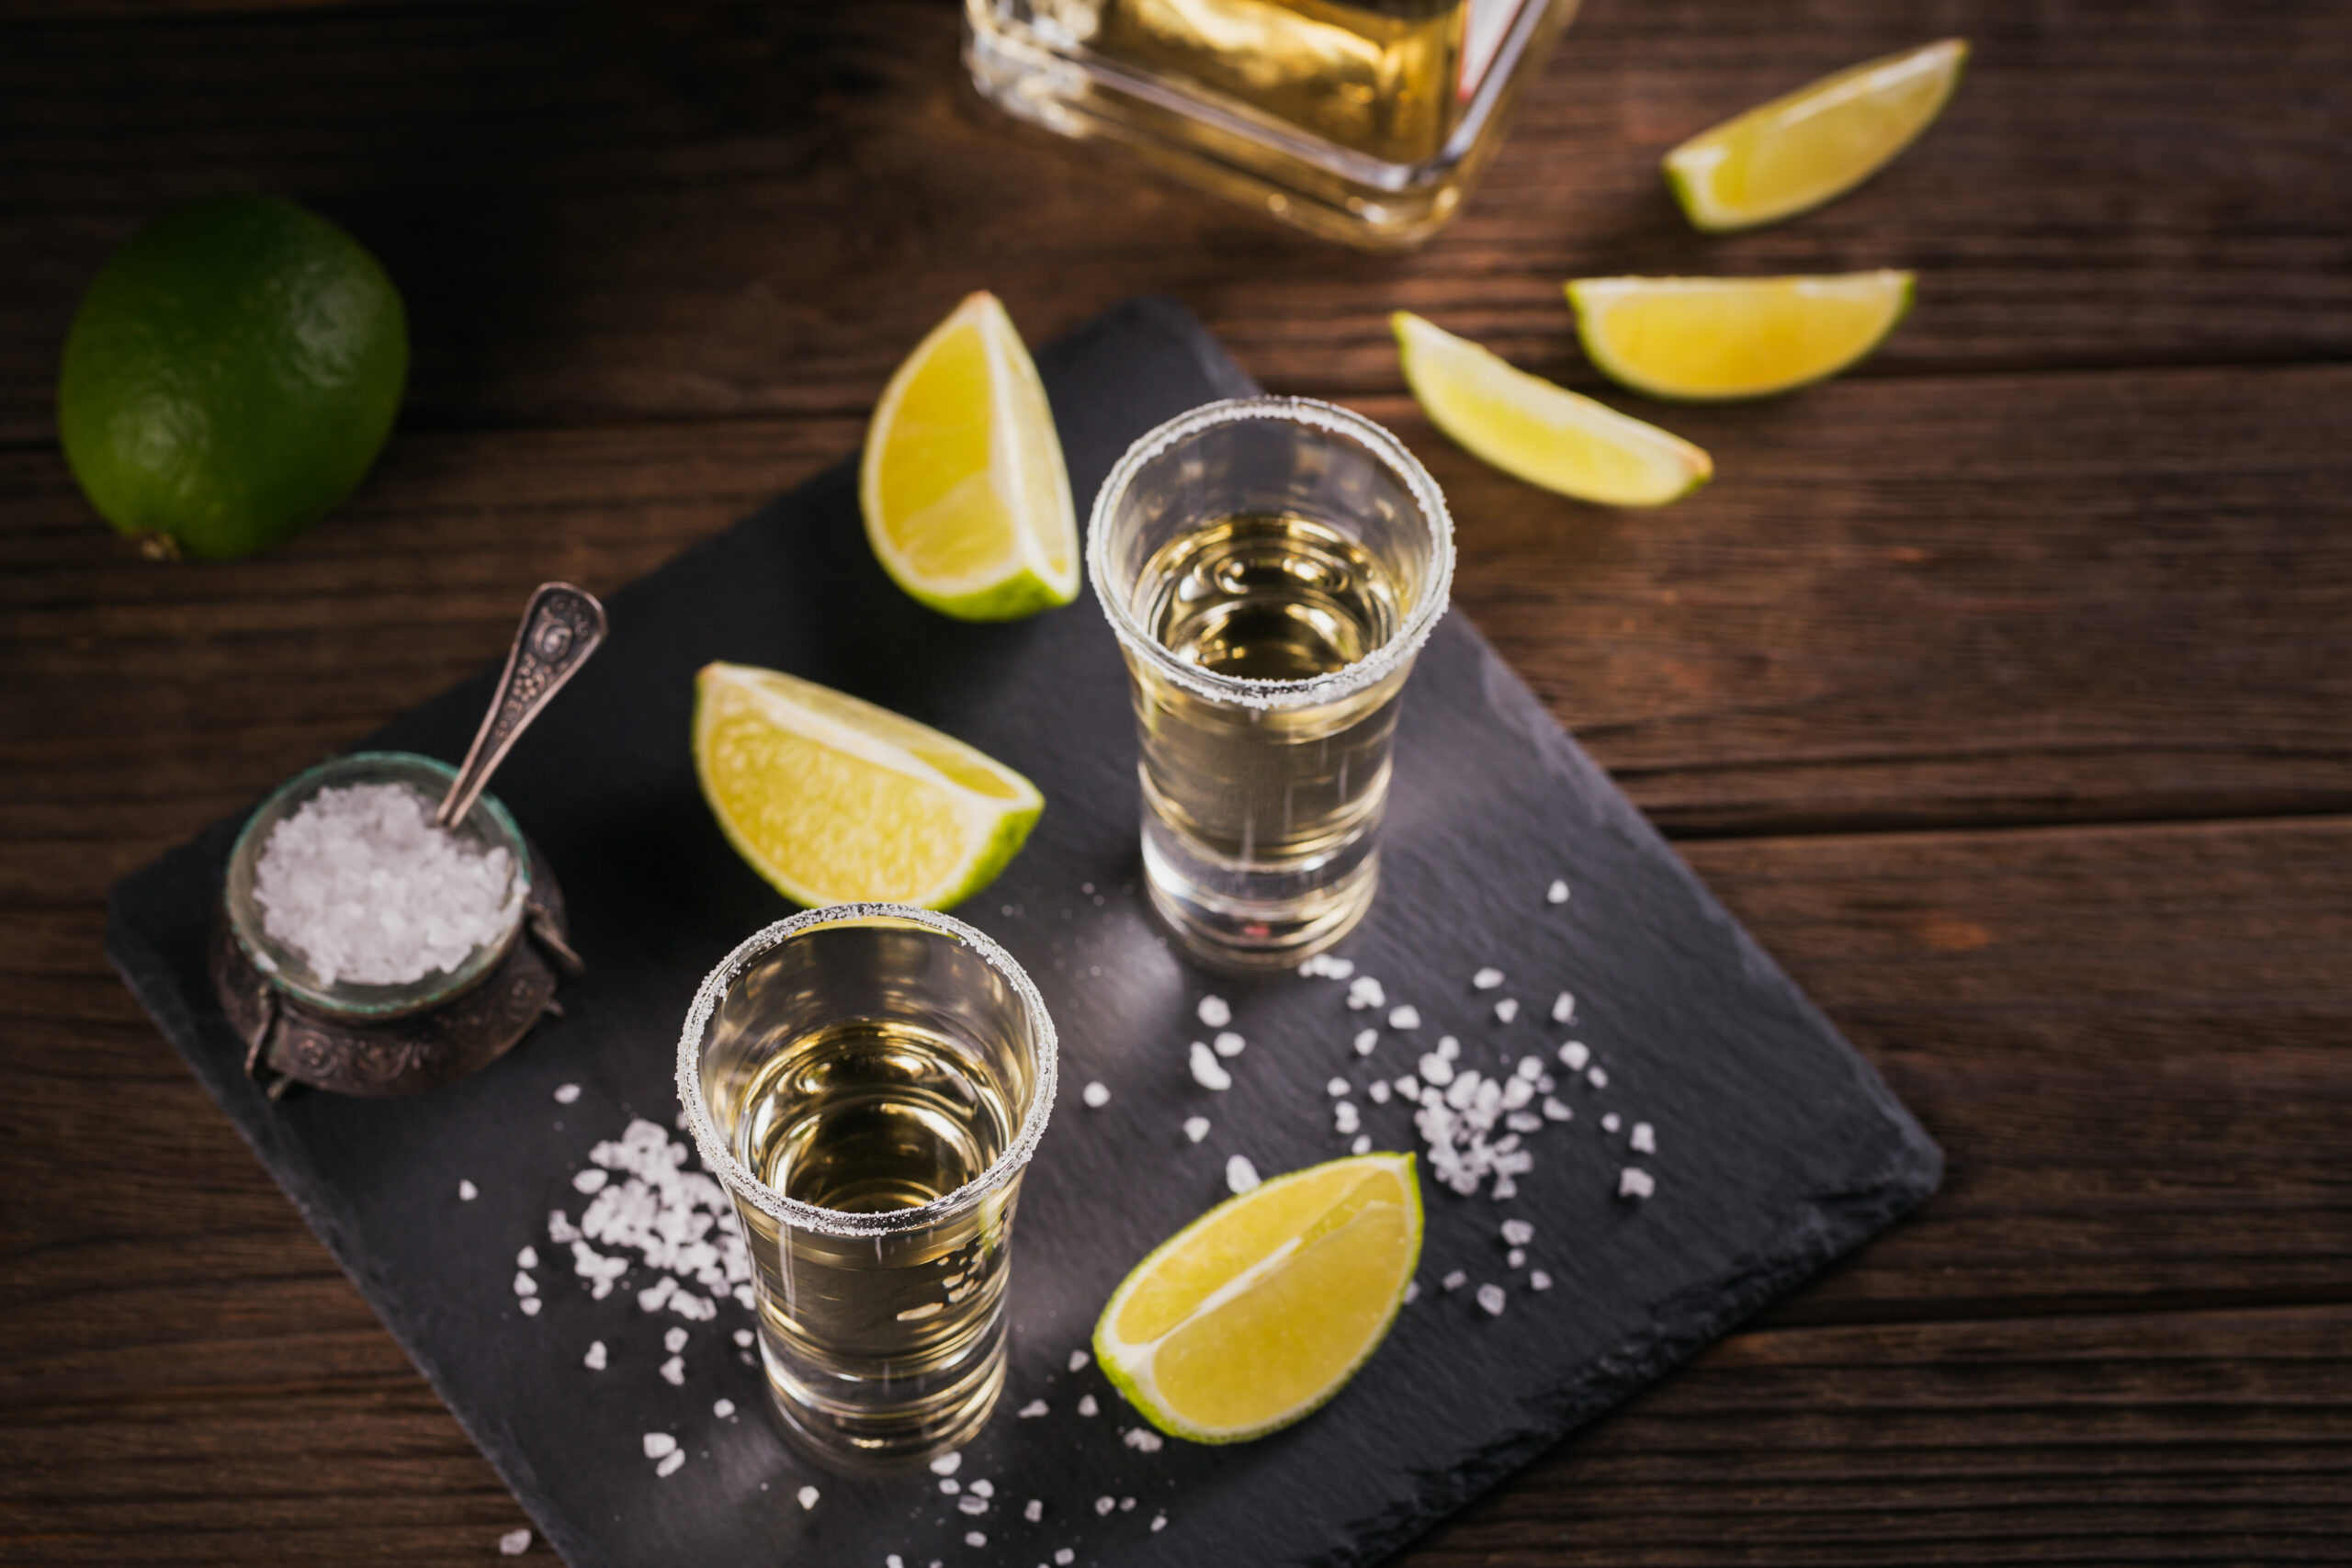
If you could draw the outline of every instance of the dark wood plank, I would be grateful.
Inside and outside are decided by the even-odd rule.
[[[1900,264],[1923,269],[1922,305],[1866,376],[2066,364],[2103,366],[2340,358],[2352,345],[2352,211],[2328,199],[2352,151],[2352,10],[2341,0],[2304,6],[2097,1],[2056,14],[2026,0],[1956,0],[1926,16],[1849,0],[1786,12],[1684,0],[1593,0],[1528,100],[1522,121],[1466,218],[1436,246],[1410,259],[1352,256],[1139,174],[1130,162],[1019,129],[972,101],[956,66],[956,7],[899,1],[833,6],[605,8],[436,6],[86,22],[73,14],[8,27],[0,72],[12,132],[0,147],[0,254],[11,258],[12,307],[0,325],[0,439],[47,438],[57,352],[77,295],[111,246],[174,200],[227,187],[278,188],[314,201],[378,249],[411,299],[417,346],[413,425],[863,410],[899,355],[966,288],[994,287],[1039,336],[1145,287],[1185,296],[1266,379],[1292,389],[1376,394],[1398,385],[1384,316],[1404,305],[1484,337],[1524,363],[1584,382],[1558,284],[1590,272],[1817,270]],[[1673,211],[1654,166],[1666,147],[1728,113],[1854,59],[1952,31],[1977,39],[1976,65],[1945,122],[1870,188],[1797,223],[1736,240],[1701,239]]]

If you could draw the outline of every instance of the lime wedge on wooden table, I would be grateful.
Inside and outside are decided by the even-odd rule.
[[[1237,1442],[1265,1435],[1307,1416],[1333,1396],[1385,1338],[1419,1260],[1423,1219],[1412,1155],[1380,1153],[1331,1161],[1275,1179],[1208,1212],[1147,1257],[1116,1289],[1100,1317],[1093,1340],[1096,1357],[1119,1392],[1155,1426],[1170,1435],[1204,1443]]]
[[[1586,354],[1611,379],[1654,397],[1685,400],[1720,400],[1758,397],[1790,389],[1841,371],[1874,351],[1906,312],[1913,297],[1914,275],[1902,270],[1836,276],[1759,278],[1610,277],[1574,280],[1566,286]]]
[[[1477,344],[1452,334],[1408,312],[1392,316],[1406,379],[1422,409],[1442,430],[1474,455],[1524,481],[1581,500],[1620,506],[1655,506],[1679,499],[1704,484],[1713,470],[1708,454],[1687,441],[1513,367]]]
[[[987,885],[1018,852],[1043,808],[1043,796],[1026,778],[958,740],[862,700],[775,671],[715,662],[698,671],[693,728],[693,753],[702,791],[728,840],[755,870],[787,897],[808,906],[881,899],[945,909]]]
[[[1043,383],[1012,321],[994,296],[982,291],[969,296],[921,343],[888,382],[871,421],[861,465],[860,498],[869,540],[882,567],[910,596],[944,615],[973,621],[1010,620],[1072,602],[1078,590],[1080,555],[1073,501],[1060,445]]]
[[[1665,176],[1690,222],[1702,231],[1728,231],[1765,224],[1813,208],[1858,186],[1905,150],[1940,113],[1958,84],[1969,51],[1965,39],[1950,39],[1848,68],[1713,127],[1676,147],[1664,160]]]

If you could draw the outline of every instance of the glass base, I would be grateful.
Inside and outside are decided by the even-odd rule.
[[[1204,856],[1148,815],[1142,834],[1142,854],[1150,904],[1189,953],[1212,968],[1238,972],[1269,971],[1294,966],[1337,943],[1358,924],[1372,906],[1378,881],[1377,846],[1363,840],[1344,857],[1328,857],[1305,869],[1244,869]]]
[[[1031,10],[993,0],[967,0],[966,63],[978,91],[1006,112],[1068,137],[1118,141],[1176,176],[1313,232],[1371,250],[1407,250],[1424,243],[1450,221],[1498,147],[1517,90],[1577,9],[1577,0],[1530,0],[1518,10],[1494,65],[1443,145],[1425,159],[1396,163],[1334,143],[1230,96],[1164,70],[1105,57],[1018,14]]]
[[[919,1386],[911,1397],[896,1398],[888,1407],[831,1394],[790,1370],[764,1330],[759,1337],[770,1401],[793,1448],[836,1472],[863,1474],[912,1467],[966,1444],[979,1433],[992,1414],[1006,1381],[1006,1356],[1001,1316],[989,1350],[935,1386]],[[859,1380],[844,1378],[838,1381],[854,1393],[863,1389]]]

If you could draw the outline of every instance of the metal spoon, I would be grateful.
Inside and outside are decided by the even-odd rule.
[[[448,828],[463,820],[519,735],[602,642],[607,631],[606,613],[599,601],[586,591],[560,581],[541,584],[526,606],[492,704],[456,777],[435,813],[436,823]]]

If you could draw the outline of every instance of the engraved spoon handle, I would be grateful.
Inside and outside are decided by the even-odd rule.
[[[600,601],[585,591],[564,581],[542,583],[526,606],[492,704],[453,784],[436,811],[435,820],[446,828],[463,820],[519,735],[598,647],[607,632],[607,618]]]

